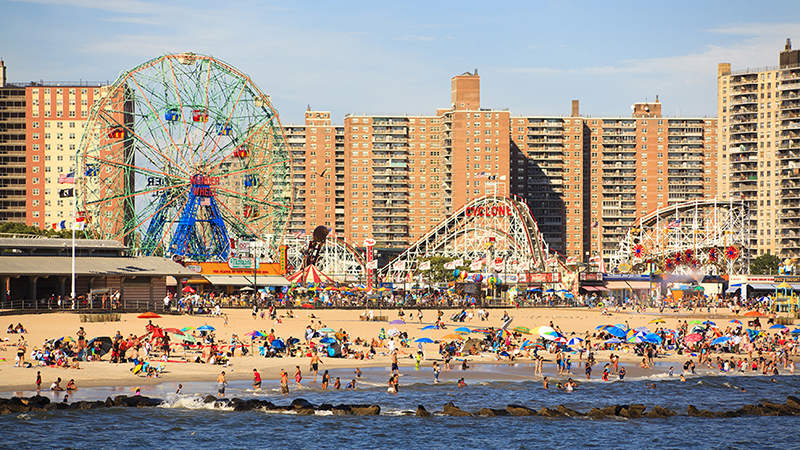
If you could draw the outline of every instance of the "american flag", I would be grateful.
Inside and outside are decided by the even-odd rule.
[[[481,172],[475,176],[476,179],[487,178],[487,174],[485,172]]]
[[[65,175],[63,174],[59,174],[58,183],[65,184],[65,183],[74,184],[75,180],[75,172],[71,172]]]
[[[294,238],[298,238],[302,237],[305,233],[304,231],[297,231],[297,232],[293,234]]]
[[[677,228],[681,226],[681,219],[677,219],[677,220],[670,222],[666,225],[666,229],[668,229]]]
[[[593,228],[597,228],[599,227],[599,223],[600,222],[596,221],[592,223],[591,227]]]

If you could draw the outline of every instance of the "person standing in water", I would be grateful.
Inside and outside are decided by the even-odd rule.
[[[434,379],[434,383],[439,383],[439,376],[440,370],[437,362],[434,361],[433,364]]]
[[[253,372],[253,385],[254,389],[260,389],[262,382],[262,380],[259,372],[254,367]]]
[[[225,373],[223,370],[220,375],[219,375],[217,379],[218,387],[218,392],[221,397],[224,397],[225,393],[225,388],[228,384],[225,378]]]
[[[289,394],[289,390],[288,383],[289,385],[288,373],[283,369],[282,368],[280,373],[281,385],[281,390],[282,394]]]
[[[302,387],[300,383],[302,379],[301,371],[299,366],[296,366],[295,380],[298,387]]]

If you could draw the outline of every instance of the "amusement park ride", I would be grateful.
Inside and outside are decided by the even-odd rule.
[[[246,74],[210,56],[187,53],[163,55],[121,74],[113,84],[105,88],[101,100],[94,105],[80,145],[76,181],[78,215],[85,217],[87,234],[98,238],[119,240],[141,255],[155,255],[199,262],[228,262],[237,241],[266,241],[266,253],[275,254],[285,248],[285,267],[298,269],[313,265],[342,281],[358,281],[366,271],[366,260],[360,251],[320,226],[309,236],[286,236],[285,229],[292,207],[291,159],[276,109]],[[379,271],[382,280],[405,282],[424,267],[424,261],[436,255],[466,262],[473,273],[499,272],[532,275],[553,275],[548,280],[576,279],[577,262],[551,252],[525,202],[497,194],[471,200]],[[710,274],[740,273],[746,265],[748,236],[747,211],[742,204],[706,201],[669,206],[644,216],[630,227],[611,260],[610,270],[623,273],[702,272]]]

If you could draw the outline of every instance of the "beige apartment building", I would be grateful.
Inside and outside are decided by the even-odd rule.
[[[731,70],[731,63],[719,63],[718,68],[718,111],[721,148],[720,159],[721,174],[718,187],[722,198],[729,198],[746,204],[750,208],[751,248],[756,255],[769,253],[787,257],[800,256],[800,149],[800,51],[791,49],[791,42],[787,39],[785,49],[779,54],[779,66]]]
[[[101,97],[101,83],[83,83],[33,83],[25,87],[26,105],[27,181],[26,224],[40,228],[69,227],[72,221],[74,194],[74,183],[70,181],[69,175],[74,174],[76,163],[76,152],[93,103]]]
[[[26,219],[26,152],[25,131],[26,121],[25,98],[25,85],[7,82],[7,68],[2,60],[0,60],[0,222],[6,222],[25,223]]]

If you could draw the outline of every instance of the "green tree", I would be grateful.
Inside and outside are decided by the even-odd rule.
[[[456,259],[457,258],[439,257],[433,257],[421,261],[421,262],[430,261],[431,265],[431,269],[427,271],[416,271],[415,274],[423,273],[424,279],[432,283],[437,283],[453,281],[453,270],[445,269],[444,265]],[[456,267],[460,271],[469,270],[467,265]]]
[[[757,275],[767,275],[769,274],[778,275],[778,268],[781,264],[781,259],[777,256],[770,254],[763,254],[756,258],[750,262],[750,274]]]
[[[19,223],[7,223],[0,223],[0,235],[29,235],[50,237],[59,238],[72,238],[72,230],[62,230],[44,229]],[[75,238],[80,239],[85,238],[85,231],[76,231]]]

